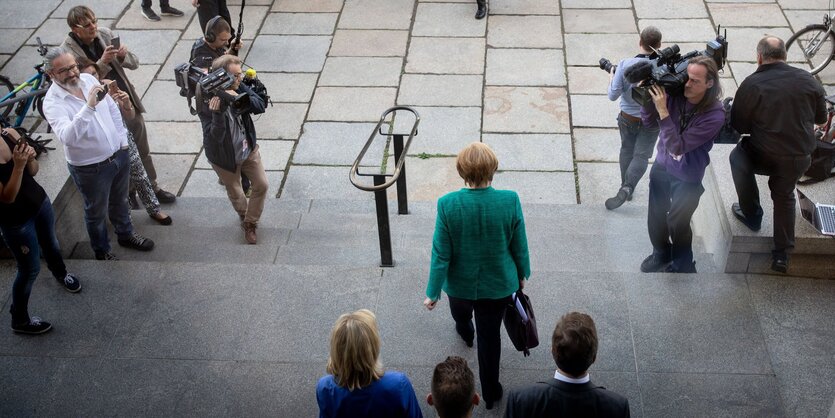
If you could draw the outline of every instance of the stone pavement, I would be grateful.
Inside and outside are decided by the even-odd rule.
[[[730,61],[721,79],[727,96],[756,68],[754,46],[765,33],[787,38],[796,29],[822,20],[828,0],[727,1],[679,0],[494,0],[487,20],[474,21],[474,4],[468,0],[249,0],[245,12],[245,58],[269,88],[274,105],[255,121],[272,192],[263,244],[253,249],[225,241],[240,234],[226,214],[225,192],[202,154],[199,124],[189,113],[173,82],[173,67],[187,59],[191,42],[201,36],[195,12],[187,0],[170,1],[188,15],[150,24],[140,16],[137,0],[90,0],[101,24],[113,28],[143,64],[129,75],[146,102],[150,142],[162,186],[178,193],[182,200],[170,209],[176,224],[168,230],[136,218],[160,246],[150,259],[128,253],[125,261],[112,264],[73,260],[70,266],[85,278],[85,291],[77,298],[57,291],[44,271],[31,302],[57,324],[52,336],[31,340],[0,332],[0,415],[241,415],[314,416],[313,385],[323,371],[328,331],[339,312],[372,306],[380,317],[386,365],[409,372],[420,397],[427,392],[432,365],[448,354],[465,355],[474,366],[475,358],[455,337],[445,313],[419,310],[433,218],[431,201],[461,186],[452,158],[463,145],[480,138],[498,152],[501,163],[495,186],[517,190],[523,201],[536,254],[531,292],[536,292],[541,336],[549,336],[555,319],[567,309],[585,309],[596,317],[603,341],[593,379],[630,397],[633,416],[827,416],[835,397],[835,282],[752,274],[725,274],[709,261],[711,250],[697,244],[703,273],[692,278],[636,274],[631,261],[650,248],[643,228],[647,182],[641,182],[633,201],[609,219],[601,203],[617,190],[617,105],[605,98],[607,75],[596,67],[600,56],[615,60],[635,54],[639,29],[651,24],[662,29],[665,44],[680,43],[682,51],[702,49],[720,23],[728,32]],[[409,192],[416,220],[394,220],[397,269],[374,269],[375,226],[367,206],[369,197],[348,184],[347,170],[382,111],[394,104],[414,106],[423,117],[408,160]],[[20,83],[38,60],[35,36],[54,46],[66,36],[66,11],[81,0],[27,0],[26,11],[0,15],[0,73]],[[506,343],[502,374],[507,388],[546,377],[553,371],[545,348],[523,361]],[[376,143],[365,165],[391,164],[384,143]],[[55,197],[67,178],[59,165],[49,173],[50,194]],[[0,286],[5,308],[14,267],[5,261]],[[89,246],[82,242],[67,251],[75,258],[89,258]],[[835,65],[819,76],[830,91],[835,88]],[[2,10],[22,9],[18,0],[0,0]],[[26,124],[44,132],[46,125],[31,117]],[[577,232],[590,227],[570,220],[587,219],[594,232]],[[200,251],[207,242],[220,243],[210,251]],[[602,255],[591,264],[584,259],[590,253]],[[229,6],[236,25],[239,5]],[[565,262],[552,254],[571,254]],[[243,261],[260,265],[242,269]]]

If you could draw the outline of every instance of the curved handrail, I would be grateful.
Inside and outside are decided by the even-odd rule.
[[[413,139],[417,132],[418,125],[420,121],[420,117],[417,111],[410,107],[406,106],[394,106],[383,112],[379,121],[375,127],[371,135],[352,165],[349,178],[352,184],[359,189],[366,191],[378,191],[385,190],[396,182],[400,176],[408,150]],[[399,110],[403,110],[408,111],[414,114],[415,120],[408,138],[404,145],[400,158],[397,162],[393,173],[390,180],[380,185],[370,186],[358,183],[359,165],[376,136],[382,124],[385,123],[385,119],[389,114]]]

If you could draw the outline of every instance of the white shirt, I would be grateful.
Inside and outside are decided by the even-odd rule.
[[[555,373],[554,378],[563,382],[575,384],[581,384],[590,382],[590,377],[587,372],[583,377],[577,378],[572,378],[565,375],[561,373],[558,368]]]
[[[128,146],[127,133],[119,109],[114,100],[108,95],[96,105],[95,110],[87,106],[86,101],[75,96],[57,84],[53,82],[45,96],[43,110],[46,118],[60,142],[64,145],[67,162],[74,166],[82,166],[97,163],[105,160],[121,148]],[[89,91],[100,84],[92,75],[81,73],[79,85],[85,98],[89,96]]]

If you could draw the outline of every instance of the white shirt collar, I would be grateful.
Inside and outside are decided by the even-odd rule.
[[[574,384],[582,384],[590,382],[590,377],[587,372],[583,377],[577,378],[572,378],[565,375],[558,369],[557,369],[554,375],[554,378],[563,382]]]

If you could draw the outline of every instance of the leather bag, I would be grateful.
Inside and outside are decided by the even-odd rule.
[[[535,316],[529,297],[520,289],[512,295],[511,302],[505,310],[504,319],[504,325],[510,339],[516,349],[522,352],[525,357],[530,356],[530,349],[537,347],[539,342]]]

